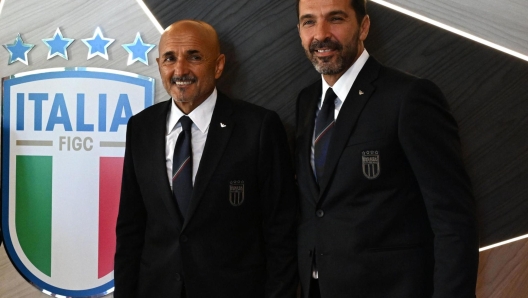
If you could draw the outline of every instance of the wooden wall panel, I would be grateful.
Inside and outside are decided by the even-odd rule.
[[[479,272],[477,284],[477,297],[482,298],[528,297],[528,239],[522,240],[481,252],[479,263]]]
[[[0,251],[0,297],[4,298],[44,298],[49,296],[44,294],[40,292],[34,287],[25,280],[16,270],[11,263],[7,256],[2,243]]]

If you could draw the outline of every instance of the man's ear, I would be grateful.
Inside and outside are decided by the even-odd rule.
[[[370,19],[369,15],[365,15],[360,25],[360,31],[359,38],[362,42],[363,41],[367,38],[369,32],[370,26]]]
[[[215,79],[219,79],[222,74],[225,64],[225,56],[224,54],[220,54],[216,61],[215,74]]]

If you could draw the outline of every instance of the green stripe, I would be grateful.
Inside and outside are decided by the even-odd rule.
[[[32,262],[35,267],[48,276],[51,276],[51,250],[52,194],[52,156],[16,156],[16,227],[18,239],[21,246],[28,259]]]

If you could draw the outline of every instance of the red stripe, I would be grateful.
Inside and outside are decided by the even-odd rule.
[[[99,188],[99,221],[98,274],[98,278],[102,278],[113,271],[114,263],[114,256],[116,244],[115,230],[117,218],[119,203],[121,185],[122,171],[124,158],[118,157],[100,157]]]
[[[179,175],[182,171],[182,170],[187,164],[190,160],[190,157],[187,157],[187,158],[184,162],[179,168],[177,172],[173,175],[172,180],[174,181]]]
[[[331,122],[319,135],[314,142],[314,144],[318,142],[324,134],[326,134],[331,127],[335,124],[335,121]]]

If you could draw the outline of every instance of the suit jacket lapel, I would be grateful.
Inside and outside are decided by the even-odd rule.
[[[377,78],[379,72],[380,64],[372,57],[370,57],[358,75],[348,94],[346,99],[339,113],[332,136],[325,165],[325,169],[320,186],[320,198],[323,197],[330,180],[333,175],[338,162],[362,111],[365,105],[375,89],[371,83]]]
[[[193,189],[193,194],[189,208],[183,227],[184,229],[192,217],[203,196],[211,177],[223,155],[223,153],[233,130],[235,123],[230,119],[233,109],[230,99],[219,92],[209,127],[207,138],[196,177]]]
[[[322,91],[322,84],[321,80],[318,80],[304,98],[300,98],[299,100],[304,102],[298,104],[306,107],[306,112],[303,111],[299,114],[306,115],[300,124],[302,126],[297,129],[303,132],[303,134],[300,138],[299,143],[300,162],[303,163],[298,166],[303,173],[309,173],[308,184],[313,199],[312,201],[314,205],[316,204],[319,196],[319,187],[314,175],[311,163],[311,149],[315,124],[315,117],[318,106],[318,103],[321,97]]]

